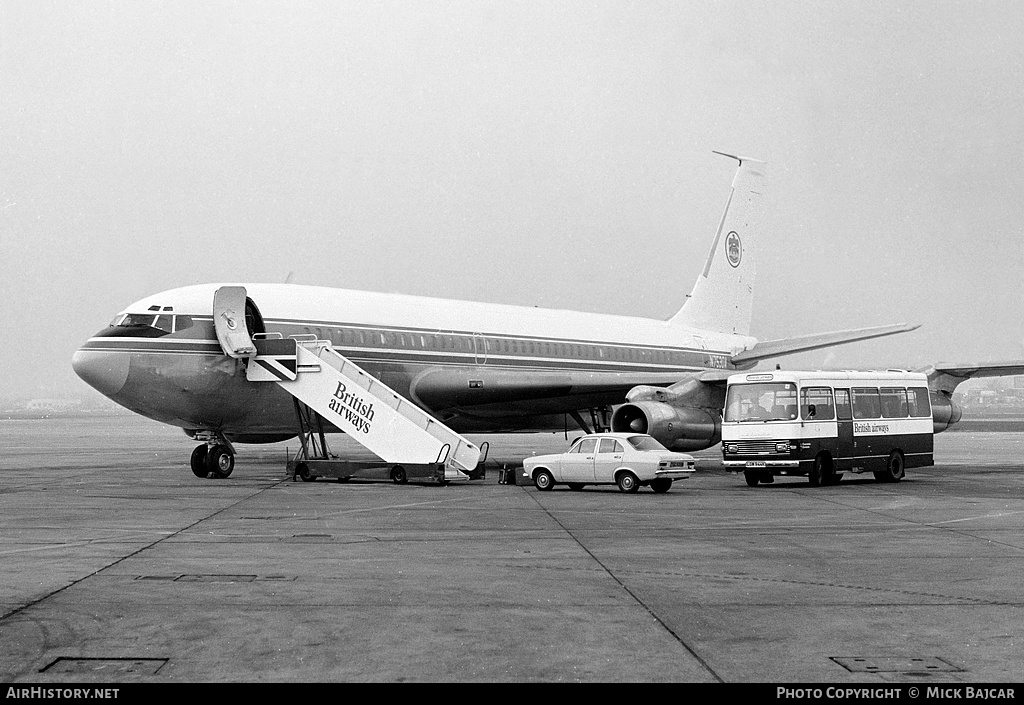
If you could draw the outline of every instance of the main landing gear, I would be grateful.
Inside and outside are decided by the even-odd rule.
[[[190,465],[195,476],[203,478],[227,478],[232,473],[234,466],[234,451],[227,439],[220,436],[212,436],[207,442],[196,447],[191,454]]]

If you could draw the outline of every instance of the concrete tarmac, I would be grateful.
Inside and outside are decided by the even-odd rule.
[[[667,493],[620,494],[614,487],[547,491],[497,484],[497,466],[567,447],[562,435],[473,437],[491,442],[487,480],[445,486],[363,481],[301,483],[285,478],[286,444],[241,447],[234,474],[226,480],[197,479],[187,467],[193,444],[177,430],[133,416],[0,420],[0,681],[9,683],[82,682],[602,681],[829,683],[1008,683],[1024,681],[1024,466],[1024,436],[1018,433],[944,433],[936,437],[936,467],[911,470],[898,485],[850,475],[837,487],[810,488],[801,477],[752,488],[719,464],[720,448],[697,453],[699,472]],[[335,451],[351,448],[343,437],[332,438]]]

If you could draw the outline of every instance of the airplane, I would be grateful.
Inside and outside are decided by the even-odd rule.
[[[703,269],[678,313],[666,320],[308,286],[287,283],[201,284],[160,292],[129,305],[76,352],[71,363],[78,376],[101,393],[135,413],[181,428],[198,442],[189,463],[198,477],[227,477],[234,467],[235,443],[274,443],[297,436],[296,402],[283,385],[250,382],[260,338],[317,338],[365,373],[455,432],[479,433],[564,430],[571,421],[585,431],[604,430],[649,433],[671,450],[691,452],[718,444],[726,377],[775,357],[910,331],[919,326],[899,324],[764,341],[750,335],[759,205],[766,169],[762,161],[716,152],[738,163],[732,187]],[[941,365],[929,369],[935,431],[940,431],[959,421],[962,412],[951,399],[954,387],[968,377],[1024,374],[1024,361],[981,365]],[[327,431],[345,431],[337,420],[327,419]]]

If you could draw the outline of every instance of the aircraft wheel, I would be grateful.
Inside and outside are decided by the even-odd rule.
[[[391,480],[396,484],[406,484],[408,481],[406,470],[401,465],[397,465],[392,468],[390,475]]]
[[[548,491],[554,486],[554,480],[552,474],[547,470],[543,470],[538,471],[534,478],[534,482],[537,489],[543,491]]]
[[[227,478],[232,473],[234,465],[234,455],[229,448],[223,445],[217,445],[208,451],[205,461],[207,470],[214,473],[217,478]]]
[[[627,470],[618,475],[616,482],[620,491],[626,493],[634,493],[638,491],[639,487],[639,482],[635,475]]]
[[[664,493],[669,491],[674,481],[670,479],[656,479],[650,482],[650,486],[653,491],[657,493]]]
[[[197,477],[206,478],[209,472],[206,462],[208,447],[205,443],[196,447],[191,454],[190,463],[193,474]]]
[[[748,486],[753,487],[757,486],[761,480],[761,476],[760,473],[751,471],[744,471],[744,477],[745,481]]]

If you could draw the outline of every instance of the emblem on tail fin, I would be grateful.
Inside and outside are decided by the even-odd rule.
[[[730,265],[735,268],[739,265],[742,257],[742,245],[740,237],[736,231],[730,231],[727,236],[725,244],[727,259]]]

